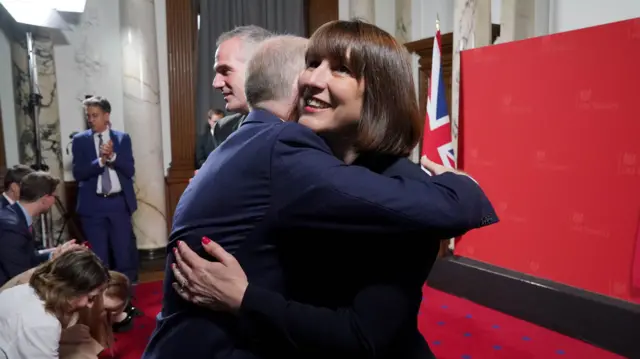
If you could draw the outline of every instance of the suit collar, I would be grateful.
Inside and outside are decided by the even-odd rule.
[[[260,109],[255,109],[250,112],[246,118],[241,124],[256,123],[264,123],[266,124],[271,123],[275,124],[282,123],[282,120],[268,111]]]
[[[15,203],[9,206],[10,209],[18,215],[23,223],[25,224],[27,228],[31,226],[32,224],[33,219],[23,206],[18,202]]]
[[[5,192],[2,193],[3,199],[7,204],[7,205],[11,205],[15,203]]]

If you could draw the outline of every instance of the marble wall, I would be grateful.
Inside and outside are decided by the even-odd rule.
[[[167,227],[164,174],[163,167],[162,128],[160,109],[160,102],[154,3],[147,0],[120,0],[120,28],[122,55],[122,74],[124,101],[123,105],[125,129],[131,136],[136,172],[134,185],[139,208],[133,215],[133,223],[139,249],[151,250],[165,247],[167,243]]]
[[[42,162],[51,174],[61,179],[63,178],[59,107],[58,106],[57,80],[53,52],[53,41],[47,32],[34,34],[34,49],[37,72],[37,86],[34,91],[42,96],[40,109],[38,112],[38,134],[35,128],[32,112],[28,110],[31,91],[30,85],[29,58],[26,41],[12,42],[12,59],[14,78],[16,117],[16,124],[18,135],[18,146],[20,163],[31,165],[36,165],[38,152],[41,154]],[[61,234],[64,221],[61,211],[55,206],[51,212],[51,229],[54,237],[63,240],[67,238],[65,233]],[[56,193],[63,204],[65,199],[64,192],[64,187],[61,183]],[[39,133],[40,150],[36,146],[36,138]]]
[[[84,13],[74,23],[70,24],[71,29],[63,32],[68,44],[59,44],[54,47],[55,66],[59,79],[58,91],[61,123],[60,125],[63,150],[64,177],[66,181],[73,181],[71,143],[70,135],[75,132],[86,130],[86,124],[82,105],[85,95],[100,95],[106,97],[112,105],[111,121],[114,129],[125,130],[124,123],[122,71],[122,53],[119,29],[119,1],[111,1],[87,0]]]

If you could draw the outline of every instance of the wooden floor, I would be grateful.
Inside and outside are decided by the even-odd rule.
[[[143,283],[163,280],[164,276],[165,263],[165,259],[165,258],[147,261],[142,261],[140,265],[139,276],[139,283]]]

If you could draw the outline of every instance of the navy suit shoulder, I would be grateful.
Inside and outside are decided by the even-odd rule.
[[[15,276],[39,264],[40,260],[36,254],[34,241],[27,225],[27,221],[23,213],[18,204],[13,204],[0,210],[0,245],[2,249],[0,252],[0,286]]]
[[[183,193],[174,212],[173,227],[169,238],[167,264],[174,262],[172,249],[180,239],[201,256],[210,259],[201,244],[201,237],[207,236],[235,255],[250,278],[272,288],[278,287],[278,276],[277,256],[266,235],[261,235],[261,229],[271,223],[267,218],[273,194],[271,190],[270,154],[283,124],[279,119],[264,111],[256,110],[249,114],[243,126],[213,151]],[[190,358],[258,358],[252,352],[246,349],[236,328],[236,319],[226,314],[205,310],[184,301],[173,289],[171,285],[175,278],[168,264],[165,270],[163,305],[153,334],[143,355],[145,359],[166,359],[180,357],[188,346]]]
[[[9,206],[10,204],[6,197],[4,195],[0,195],[0,208],[3,208]]]

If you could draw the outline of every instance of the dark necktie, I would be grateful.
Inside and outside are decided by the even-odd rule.
[[[103,170],[104,169],[101,175],[102,180],[101,182],[102,190],[102,194],[106,195],[110,193],[111,189],[111,180],[109,174],[108,168],[105,162]],[[99,153],[103,143],[102,134],[98,134],[99,142]]]

